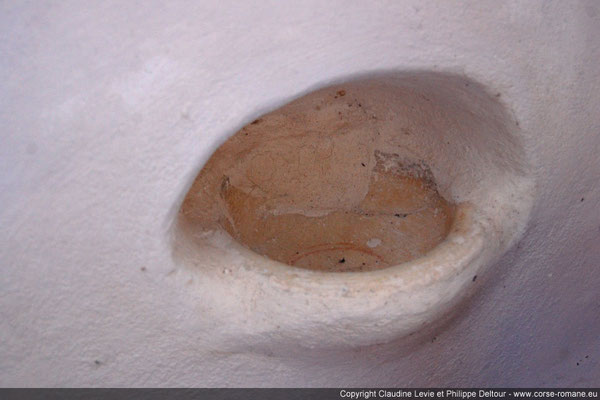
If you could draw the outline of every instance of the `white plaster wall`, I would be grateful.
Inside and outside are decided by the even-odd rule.
[[[600,4],[595,1],[422,2],[274,1],[239,2],[223,1],[2,2],[0,6],[0,342],[0,385],[5,386],[174,386],[250,385],[259,386],[403,385],[408,386],[446,385],[597,386],[600,382],[600,80]],[[252,317],[222,327],[203,313],[202,297],[177,278],[167,231],[180,200],[200,166],[227,136],[262,112],[329,80],[367,71],[422,68],[463,73],[497,91],[518,120],[537,176],[537,198],[525,238],[476,283],[482,287],[463,307],[458,316],[426,338],[363,348],[322,350],[269,348],[245,333]]]

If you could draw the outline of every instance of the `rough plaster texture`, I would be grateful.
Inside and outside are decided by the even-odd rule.
[[[308,385],[597,385],[600,381],[600,245],[600,135],[600,41],[600,7],[594,1],[470,2],[252,2],[107,2],[3,2],[0,6],[0,115],[1,127],[0,256],[3,272],[0,276],[0,384],[37,386]],[[178,276],[167,231],[193,177],[218,145],[244,124],[293,97],[342,77],[376,70],[427,69],[468,75],[498,94],[518,120],[526,152],[535,169],[537,195],[525,237],[473,284],[480,285],[474,296],[457,306],[456,315],[434,330],[422,332],[417,338],[370,346],[311,350],[290,344],[271,346],[252,330],[252,314],[224,325],[205,314],[201,296],[219,297],[219,293],[197,294]]]

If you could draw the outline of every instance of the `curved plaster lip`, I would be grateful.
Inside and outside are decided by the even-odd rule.
[[[197,291],[209,290],[220,294],[215,298],[203,298],[215,312],[213,317],[229,327],[227,336],[238,338],[252,333],[261,334],[268,343],[291,340],[298,345],[311,348],[368,345],[387,342],[413,333],[447,313],[467,292],[466,287],[473,284],[473,278],[483,266],[488,265],[503,249],[486,247],[490,239],[485,218],[478,217],[474,207],[468,203],[457,206],[457,217],[447,238],[435,248],[421,257],[395,266],[375,271],[338,273],[308,270],[287,265],[255,253],[230,238],[216,241],[214,249],[221,256],[218,268],[205,275],[198,268],[185,268],[186,277],[190,272],[208,283]],[[231,325],[232,318],[223,316],[229,313],[236,314],[235,319],[246,318],[254,321],[250,326],[236,327]],[[236,304],[224,307],[221,303],[223,297],[237,298]],[[257,313],[265,317],[266,321],[257,319]],[[254,306],[243,305],[247,302]]]

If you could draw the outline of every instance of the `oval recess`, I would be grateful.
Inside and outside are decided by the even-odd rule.
[[[250,122],[227,140],[205,164],[188,191],[177,215],[173,244],[181,275],[193,282],[212,317],[226,325],[230,335],[237,336],[238,321],[243,321],[243,334],[261,334],[264,340],[290,340],[311,347],[382,343],[413,332],[444,315],[471,291],[475,276],[483,274],[523,233],[533,201],[534,181],[520,138],[518,124],[500,101],[477,82],[461,76],[436,72],[411,71],[370,75],[333,84],[304,95]]]

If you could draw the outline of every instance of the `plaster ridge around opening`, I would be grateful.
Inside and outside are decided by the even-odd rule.
[[[219,147],[200,171],[182,203],[175,228],[174,251],[182,277],[194,277],[195,284],[220,295],[205,295],[217,318],[230,314],[252,320],[249,330],[268,333],[273,338],[294,338],[312,346],[373,344],[407,334],[438,318],[472,290],[474,276],[482,274],[520,235],[526,225],[533,198],[533,183],[517,125],[502,104],[479,83],[456,75],[428,72],[401,72],[364,77],[316,90],[264,115],[242,128]],[[303,321],[308,330],[298,329],[298,321]],[[240,300],[233,303],[222,296]]]

